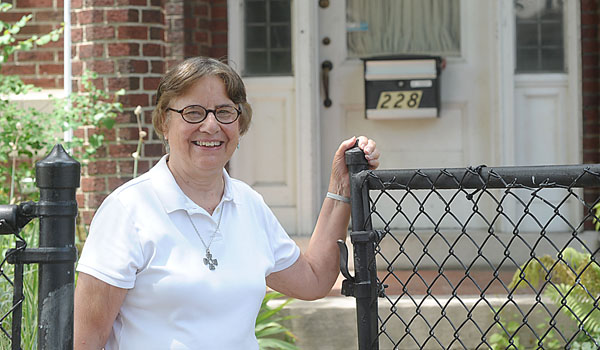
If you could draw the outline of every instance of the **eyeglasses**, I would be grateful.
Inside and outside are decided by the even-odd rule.
[[[218,122],[222,124],[230,124],[236,121],[240,115],[241,111],[232,106],[220,106],[213,109],[207,109],[200,105],[189,105],[180,110],[178,110],[168,107],[167,110],[173,111],[179,113],[186,122],[193,124],[198,124],[205,120],[209,113],[212,112]]]

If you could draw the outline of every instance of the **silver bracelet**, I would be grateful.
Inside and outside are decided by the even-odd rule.
[[[328,192],[327,191],[326,197],[346,203],[350,204],[350,199],[349,197],[345,197],[334,193]]]

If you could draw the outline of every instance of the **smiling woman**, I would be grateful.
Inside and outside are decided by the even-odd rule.
[[[243,182],[230,178],[224,167],[235,151],[240,138],[248,129],[252,113],[241,78],[227,65],[214,59],[198,57],[186,60],[165,75],[158,87],[156,108],[153,113],[153,126],[168,145],[169,152],[147,173],[125,184],[109,195],[96,213],[77,268],[80,272],[75,295],[75,349],[189,349],[196,348],[219,349],[259,349],[253,327],[268,286],[289,296],[304,299],[315,299],[325,296],[330,291],[339,273],[337,239],[345,239],[351,209],[343,197],[349,195],[348,174],[343,153],[357,142],[355,137],[342,142],[334,158],[330,188],[335,194],[326,198],[308,249],[304,255],[286,233],[260,195]],[[373,169],[377,167],[379,154],[372,140],[360,136],[358,142]]]

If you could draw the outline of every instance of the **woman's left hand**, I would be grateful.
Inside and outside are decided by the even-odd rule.
[[[376,142],[364,136],[359,136],[359,138],[353,137],[342,142],[335,154],[333,161],[330,182],[328,191],[334,193],[344,196],[349,197],[350,194],[348,169],[345,160],[345,151],[353,147],[358,139],[358,147],[365,153],[365,157],[368,162],[370,170],[376,169],[379,165],[379,159],[380,153],[376,146]]]

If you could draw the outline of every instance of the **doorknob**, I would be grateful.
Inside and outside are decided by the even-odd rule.
[[[332,102],[330,98],[329,97],[329,72],[332,70],[333,66],[332,62],[328,60],[324,60],[326,61],[323,61],[321,66],[322,70],[322,74],[321,75],[323,83],[324,92],[325,96],[324,105],[327,108],[331,106]]]

